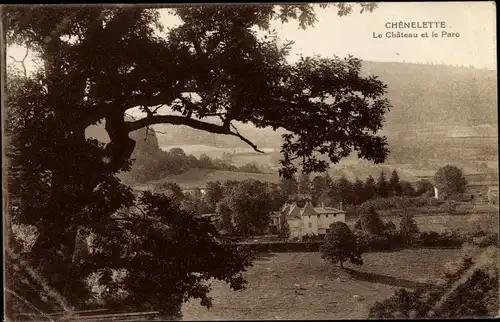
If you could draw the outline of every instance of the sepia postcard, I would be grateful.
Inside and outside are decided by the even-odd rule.
[[[496,9],[493,1],[462,2],[256,3],[223,4],[1,5],[3,230],[4,234],[4,320],[13,321],[310,320],[491,318],[499,316],[499,195]]]

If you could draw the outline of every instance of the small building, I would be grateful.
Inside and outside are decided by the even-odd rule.
[[[310,201],[307,201],[302,208],[295,202],[285,204],[280,211],[278,215],[280,219],[277,223],[287,221],[290,228],[290,238],[296,238],[301,239],[305,236],[322,236],[329,232],[330,225],[335,222],[345,222],[346,212],[341,209],[330,207],[313,207]]]
[[[498,205],[499,201],[499,187],[497,186],[493,186],[488,189],[488,192],[487,196],[489,204]]]

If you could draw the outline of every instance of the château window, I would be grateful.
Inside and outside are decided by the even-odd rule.
[[[308,224],[309,229],[310,228],[312,228],[312,223],[310,221]]]
[[[319,213],[317,216],[318,220],[320,217]]]
[[[338,216],[336,215],[338,214],[334,214],[334,217]]]
[[[328,218],[328,214],[326,214],[326,218]]]

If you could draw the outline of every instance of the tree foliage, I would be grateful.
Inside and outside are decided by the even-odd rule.
[[[314,177],[311,183],[312,187],[312,201],[313,205],[318,205],[324,203],[331,204],[331,200],[328,196],[328,191],[332,185],[332,179],[326,171],[324,175]]]
[[[407,244],[411,244],[414,237],[419,233],[419,229],[418,226],[413,217],[414,217],[412,213],[408,209],[404,209],[401,217],[400,226],[400,233],[403,239]]]
[[[416,192],[418,195],[429,194],[433,194],[433,191],[434,187],[430,181],[423,179],[421,180],[419,180],[416,184]]]
[[[371,206],[362,212],[359,217],[355,225],[355,229],[359,229],[371,234],[376,235],[382,235],[385,230],[385,225],[379,215],[375,210],[373,206]]]
[[[160,123],[186,126],[212,133],[237,137],[258,151],[258,147],[239,133],[233,122],[252,123],[259,128],[285,129],[280,174],[289,179],[296,170],[297,161],[306,173],[326,170],[327,163],[318,159],[316,153],[325,154],[335,163],[355,150],[361,158],[383,162],[388,152],[386,138],[376,135],[390,106],[384,95],[387,87],[374,76],[360,77],[361,61],[353,57],[339,58],[302,57],[297,63],[287,63],[291,43],[282,44],[270,28],[271,19],[296,19],[303,28],[312,25],[315,20],[313,5],[180,6],[170,9],[182,22],[168,31],[160,25],[158,11],[142,6],[105,7],[101,6],[25,6],[3,7],[2,15],[8,43],[28,46],[41,60],[41,67],[31,76],[8,88],[7,134],[11,145],[8,182],[10,220],[34,226],[39,235],[29,255],[30,264],[39,268],[55,289],[65,292],[71,302],[83,305],[89,296],[84,282],[91,273],[98,273],[100,282],[110,289],[109,304],[116,300],[116,284],[110,276],[112,270],[124,268],[127,272],[120,286],[130,294],[117,301],[133,309],[156,308],[173,317],[179,312],[180,304],[191,296],[201,298],[204,305],[209,305],[207,279],[214,277],[224,280],[236,287],[243,285],[240,273],[248,264],[245,255],[219,241],[212,225],[199,221],[178,207],[168,196],[147,194],[139,198],[115,176],[118,172],[128,171],[136,143],[129,133]],[[74,262],[73,258],[78,231],[86,231],[96,236],[96,250],[91,259]],[[257,201],[245,210],[242,190],[235,192],[231,207],[238,214],[253,211],[263,212],[268,201]],[[105,144],[85,138],[85,129],[104,120],[110,141]],[[113,216],[121,210],[132,208],[157,220],[118,220]],[[128,121],[125,116],[131,109],[139,109],[145,116]],[[243,229],[258,228],[267,221],[263,215],[258,223],[244,224]],[[338,4],[339,15],[349,14],[353,5]],[[254,27],[262,28],[267,37],[258,37]],[[250,188],[258,195],[263,191],[253,182]],[[373,10],[373,4],[361,3],[362,10]],[[184,158],[180,151],[174,149],[173,156]],[[160,106],[168,106],[168,112],[160,112]],[[200,162],[213,163],[208,159],[200,156]],[[173,166],[179,166],[181,171],[184,165],[174,161]]]
[[[401,183],[399,177],[399,176],[396,170],[393,170],[389,181],[389,185],[391,193],[391,195],[399,196],[402,194],[402,190]]]
[[[220,216],[221,220],[221,228],[229,233],[233,233],[235,227],[234,226],[232,216],[232,211],[228,203],[228,199],[223,199],[218,202],[217,202],[215,211],[218,216]]]
[[[451,196],[456,193],[460,194],[465,192],[465,189],[467,185],[467,181],[464,176],[462,170],[455,166],[451,165],[447,165],[442,167],[436,172],[434,180],[435,180],[436,186],[441,195],[447,196]]]
[[[304,172],[325,170],[326,163],[317,159],[315,153],[328,153],[332,161],[336,162],[354,150],[362,157],[379,162],[384,160],[388,152],[385,138],[376,135],[390,105],[384,97],[385,85],[373,76],[365,78],[360,76],[361,61],[353,57],[328,59],[316,57],[301,58],[296,64],[288,64],[285,59],[290,50],[290,44],[279,45],[277,36],[269,30],[269,18],[280,17],[285,20],[298,18],[306,27],[314,22],[314,12],[311,6],[274,6],[244,5],[237,8],[224,6],[196,7],[178,7],[172,10],[183,22],[180,26],[164,32],[159,38],[152,27],[159,24],[157,11],[136,7],[125,7],[114,9],[100,7],[72,8],[8,8],[5,17],[10,41],[28,44],[45,58],[45,66],[52,83],[47,94],[52,95],[52,89],[63,86],[67,87],[64,95],[52,96],[58,102],[75,106],[67,116],[82,129],[104,118],[111,141],[107,146],[105,155],[111,158],[109,168],[121,168],[133,149],[135,143],[127,136],[133,130],[158,123],[181,124],[214,133],[236,136],[258,149],[232,126],[232,121],[252,122],[258,127],[284,128],[290,132],[284,135],[283,156],[281,173],[287,176],[296,171],[291,161],[300,159]],[[123,117],[126,111],[138,106],[146,113],[146,117],[128,123]],[[166,105],[183,115],[160,115],[155,107]],[[253,26],[269,31],[265,39],[258,38]],[[197,102],[189,101],[183,93],[195,94],[202,98]],[[221,126],[205,121],[209,117],[221,118]],[[90,55],[98,53],[100,57],[109,57],[105,61]],[[67,119],[63,124],[74,127]],[[113,97],[122,97],[121,102]]]
[[[211,211],[215,211],[217,203],[223,199],[223,187],[221,182],[219,181],[209,181],[207,184],[206,189],[206,193],[204,198],[206,201],[210,210]]]
[[[324,244],[320,247],[321,257],[328,260],[334,264],[340,263],[340,267],[343,268],[343,263],[348,260],[355,265],[362,265],[363,261],[361,257],[362,252],[356,236],[344,222],[336,222],[330,225],[329,231],[326,235]]]
[[[207,220],[194,217],[188,212],[182,211],[164,195],[145,193],[140,198],[140,211],[133,213],[126,211],[115,220],[119,223],[109,228],[108,235],[94,235],[95,248],[86,262],[88,266],[81,267],[88,272],[98,272],[98,283],[110,287],[102,296],[110,307],[120,307],[124,305],[140,310],[146,310],[152,306],[162,310],[165,316],[176,316],[183,302],[189,297],[200,298],[205,305],[210,305],[208,294],[210,287],[204,282],[211,278],[227,281],[233,289],[241,289],[245,282],[240,274],[249,264],[249,258],[240,253],[236,247],[221,240],[215,227]],[[126,273],[122,279],[114,283],[110,279],[113,271],[125,270]],[[117,297],[120,293],[130,294],[129,296]]]
[[[368,176],[365,182],[364,189],[364,199],[367,200],[371,199],[372,198],[376,195],[376,184],[374,179],[371,175],[369,176]]]
[[[287,220],[285,218],[280,225],[279,237],[285,240],[289,238],[291,233],[290,226]]]
[[[387,180],[385,172],[382,170],[378,178],[377,179],[376,188],[376,192],[379,197],[384,198],[388,197],[390,192],[390,185],[388,181]]]
[[[376,302],[370,309],[368,318],[373,319],[430,319],[469,318],[480,318],[493,317],[498,314],[498,268],[496,264],[490,273],[488,269],[477,269],[461,283],[439,307],[434,306],[445,293],[449,291],[452,285],[461,279],[463,275],[474,263],[470,258],[464,257],[454,271],[445,273],[445,283],[426,287],[420,287],[413,291],[402,289],[395,291],[394,295],[384,301]]]
[[[233,227],[243,236],[248,236],[254,233],[261,233],[268,225],[270,221],[270,215],[272,200],[267,184],[259,181],[250,179],[240,182],[233,187],[229,193],[225,194],[224,198],[226,199],[227,204],[231,210]]]

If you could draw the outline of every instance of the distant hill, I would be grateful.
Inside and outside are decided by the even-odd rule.
[[[278,183],[280,179],[277,173],[268,174],[236,172],[219,170],[203,169],[193,168],[181,174],[166,177],[156,181],[151,181],[144,185],[135,186],[136,189],[144,189],[151,188],[155,185],[164,182],[173,182],[178,184],[183,189],[188,189],[201,188],[206,186],[208,182],[213,181],[229,181],[227,180],[241,181],[249,179],[255,179],[263,182]]]
[[[437,65],[371,62],[365,61],[362,66],[363,73],[377,75],[388,87],[388,97],[394,107],[387,117],[387,129],[416,128],[429,124],[440,125],[462,125],[497,124],[497,107],[496,71],[482,70],[471,68]]]
[[[405,63],[377,62],[363,61],[362,74],[366,75],[371,74],[378,76],[381,81],[388,85],[388,97],[393,107],[387,115],[384,130],[389,137],[396,135],[394,131],[433,127],[437,125],[460,126],[472,126],[488,124],[497,128],[497,104],[496,71],[482,70],[471,68],[435,65]],[[183,126],[159,125],[155,128],[166,134],[158,134],[159,144],[163,146],[183,144],[202,144],[223,147],[247,147],[244,143],[234,137],[207,133]],[[274,132],[270,129],[258,129],[250,124],[236,124],[242,133],[261,147],[278,148],[281,144],[281,132]]]

